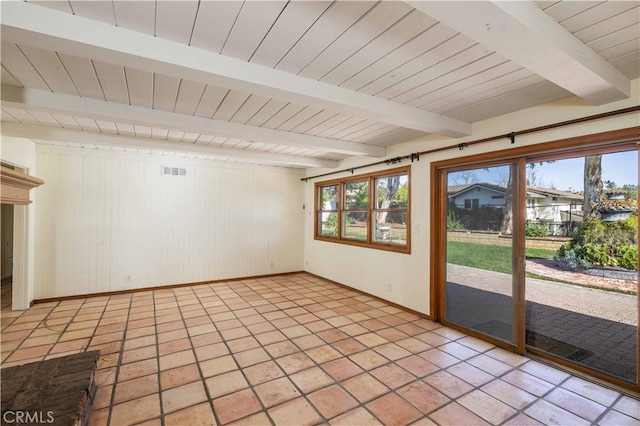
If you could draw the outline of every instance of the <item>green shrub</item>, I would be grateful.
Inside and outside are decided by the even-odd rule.
[[[450,211],[447,216],[447,230],[460,230],[464,229],[464,224],[455,217],[454,212]]]
[[[637,245],[627,245],[619,248],[617,258],[619,266],[623,267],[630,270],[636,270],[638,263],[638,252]]]
[[[525,237],[543,237],[548,236],[549,232],[548,231],[548,227],[544,224],[527,221],[525,228]]]
[[[572,240],[562,245],[554,258],[565,261],[573,270],[582,267],[589,267],[594,265],[603,266],[619,266],[632,270],[637,270],[637,243],[638,221],[637,214],[633,214],[627,219],[608,223],[595,218],[588,218],[582,223],[573,235]]]

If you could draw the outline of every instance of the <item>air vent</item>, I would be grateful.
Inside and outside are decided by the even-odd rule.
[[[184,168],[166,166],[162,166],[162,175],[173,176],[186,176],[186,169]]]

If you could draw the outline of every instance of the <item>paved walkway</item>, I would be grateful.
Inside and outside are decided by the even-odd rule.
[[[571,271],[566,271],[561,269],[557,266],[558,262],[552,259],[532,259],[526,261],[526,270],[537,275],[575,283],[580,285],[613,290],[630,291],[637,292],[638,289],[637,280],[629,280],[609,278],[601,276],[592,275]]]
[[[526,299],[530,301],[559,308],[586,315],[637,326],[637,296],[592,288],[571,285],[538,279],[526,278]],[[448,264],[447,275],[449,281],[459,283],[478,289],[511,296],[511,275],[453,264]],[[583,281],[573,281],[582,284],[590,278],[589,284],[594,285],[596,280],[610,280],[610,279],[585,275],[589,278],[580,277]],[[568,280],[568,274],[583,275],[564,271],[558,271],[554,278]],[[539,268],[530,272],[539,273]],[[527,271],[531,265],[527,263]]]
[[[526,278],[526,334],[527,344],[558,356],[625,380],[634,381],[637,369],[637,296],[537,279]],[[513,341],[512,335],[513,301],[511,297],[512,275],[462,266],[449,264],[447,271],[447,319],[451,321],[507,341]]]

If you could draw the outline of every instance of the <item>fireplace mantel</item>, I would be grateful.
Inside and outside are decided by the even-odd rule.
[[[0,175],[1,193],[0,200],[2,204],[23,205],[31,203],[29,195],[29,191],[34,188],[44,184],[43,180],[27,174],[4,166],[0,166]]]

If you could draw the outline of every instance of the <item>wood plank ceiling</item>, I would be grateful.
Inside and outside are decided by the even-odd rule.
[[[629,96],[629,80],[640,77],[640,5],[633,1],[445,2],[348,1],[71,1],[1,2],[2,41],[1,62],[3,134],[31,138],[40,143],[119,151],[129,151],[290,167],[335,167],[341,159],[354,155],[383,157],[388,146],[431,133],[455,137],[470,134],[471,123],[577,94],[593,104],[603,104]]]

